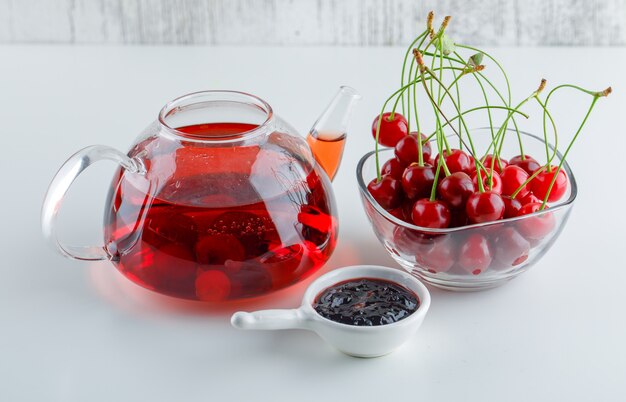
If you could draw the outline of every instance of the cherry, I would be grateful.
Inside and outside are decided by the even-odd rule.
[[[531,187],[533,192],[539,199],[543,200],[548,192],[549,187],[555,175],[556,175],[556,179],[548,197],[548,202],[554,202],[560,200],[567,190],[568,184],[568,179],[565,171],[552,165],[550,173],[546,170],[543,171],[536,176],[531,183]]]
[[[526,181],[529,177],[528,173],[518,166],[514,165],[510,165],[503,169],[501,174],[502,184],[502,194],[510,196]],[[530,192],[529,184],[526,184],[517,194],[516,196],[523,197]]]
[[[391,209],[387,211],[388,212],[393,216],[402,221],[405,221],[404,212],[402,206]]]
[[[520,264],[527,260],[530,249],[530,243],[524,237],[511,227],[503,227],[495,238],[494,245],[494,255],[496,260],[505,268],[509,268]]]
[[[405,198],[401,206],[403,212],[404,218],[404,220],[408,222],[412,222],[411,215],[413,206],[415,202],[413,200],[407,199]]]
[[[424,143],[427,137],[412,131],[408,136],[403,137],[395,146],[394,152],[396,156],[396,158],[406,166],[414,162],[419,162],[419,139],[420,137],[423,143],[422,148],[423,161],[429,161],[432,152],[429,142]]]
[[[468,173],[470,176],[471,174],[471,173],[476,171],[476,159],[472,156],[470,154],[470,166],[469,171],[465,172]]]
[[[434,244],[426,251],[421,253],[417,253],[415,257],[418,264],[425,269],[432,273],[445,272],[449,270],[455,263],[454,242],[450,236],[444,236],[446,237],[441,237],[434,240]]]
[[[401,184],[399,180],[395,179],[391,176],[383,176],[380,182],[375,178],[367,186],[368,190],[373,197],[384,209],[388,210],[393,209],[399,206],[402,200]]]
[[[526,171],[530,175],[531,175],[542,166],[532,157],[526,154],[523,158],[521,155],[517,155],[509,160],[509,165],[514,165],[519,167]]]
[[[496,193],[501,194],[502,192],[502,180],[500,176],[497,172],[492,172],[491,168],[486,168],[486,172],[481,170],[481,176],[485,190],[489,190]],[[475,170],[472,175],[472,180],[475,188],[479,188],[478,184],[477,173]],[[490,181],[493,181],[493,184],[490,190]],[[487,176],[491,174],[491,179]]]
[[[506,160],[502,158],[498,158],[498,160],[493,161],[495,155],[489,154],[484,157],[482,164],[487,168],[491,168],[492,166],[492,161],[493,163],[493,169],[498,173],[502,173],[503,169],[507,167],[509,164]]]
[[[446,165],[451,173],[460,172],[465,172],[469,174],[471,172],[472,162],[472,158],[468,154],[461,150],[457,149],[453,149],[449,151],[444,151],[444,158]],[[439,159],[440,155],[437,155],[434,166],[437,166]]]
[[[518,221],[517,224],[519,231],[528,239],[535,240],[539,240],[551,233],[555,226],[555,219],[552,212],[545,212],[536,216],[528,217]],[[523,206],[520,211],[519,215],[528,215],[540,211],[543,202],[534,202]]]
[[[430,194],[434,181],[435,173],[435,169],[430,165],[418,166],[420,165],[414,163],[407,167],[403,173],[401,182],[402,188],[409,199],[414,199],[426,197]]]
[[[438,196],[452,208],[460,208],[464,206],[469,196],[475,192],[475,187],[470,177],[464,172],[455,172],[441,180],[441,181],[438,185]]]
[[[474,233],[469,236],[462,246],[459,252],[458,263],[463,269],[475,275],[477,275],[486,270],[492,262],[492,256],[488,241],[482,234]]]
[[[380,122],[380,129],[378,139],[379,144],[388,147],[393,147],[403,138],[408,134],[408,124],[406,118],[399,113],[386,112],[382,114],[382,119]],[[375,140],[379,122],[381,115],[377,115],[372,124],[372,133]]]
[[[542,201],[534,195],[531,190],[525,197],[519,198],[519,200],[523,206],[531,203],[540,202]]]
[[[503,195],[502,197],[505,207],[504,218],[510,218],[518,216],[521,209],[523,205],[521,201],[517,198],[512,198],[509,196]]]
[[[381,171],[381,175],[389,175],[398,180],[401,180],[404,170],[405,166],[396,158],[391,158],[382,165]]]
[[[413,223],[418,226],[430,228],[445,228],[449,226],[451,215],[450,211],[446,204],[437,200],[432,201],[426,198],[419,200],[414,204],[411,215]]]
[[[478,192],[473,193],[468,199],[466,206],[466,211],[468,218],[471,223],[480,223],[499,220],[503,218],[505,206],[501,196],[497,193],[492,191],[487,191],[482,193]]]
[[[420,231],[410,229],[400,226],[396,226],[393,233],[393,246],[396,250],[413,258],[417,255],[428,252],[432,247],[434,243],[433,238]]]

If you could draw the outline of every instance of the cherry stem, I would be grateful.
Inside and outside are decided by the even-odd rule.
[[[411,121],[411,99],[410,92],[407,92],[407,128],[410,133]],[[416,101],[416,91],[414,86],[413,88],[413,100],[417,129],[419,132],[420,128],[419,119],[417,113],[417,109],[415,105]],[[404,81],[404,70],[406,65],[406,61],[409,53],[413,45],[420,39],[421,34],[407,49],[403,66],[402,81]],[[412,57],[408,74],[408,79],[410,80],[415,62]],[[422,46],[424,42],[428,37],[428,29],[423,34],[422,40],[419,42],[418,48]],[[404,100],[402,104],[403,108],[404,113]],[[417,74],[415,74],[415,79],[417,78]]]
[[[438,136],[438,149],[441,156],[438,161],[438,165],[441,165],[444,172],[445,176],[449,176],[451,173],[447,166],[447,162],[443,156],[445,154],[444,145],[444,141],[445,137],[442,129],[442,125],[438,115],[436,113],[436,126],[438,130],[439,135]]]
[[[495,63],[496,65],[502,73],[504,77],[507,87],[508,101],[507,105],[510,106],[511,102],[511,88],[509,80],[505,70],[499,62],[493,57],[489,54],[480,49],[465,45],[459,44],[455,44],[457,48],[462,48],[482,53]],[[460,58],[460,56],[455,51],[455,55]]]
[[[424,166],[423,150],[420,126],[419,121],[417,103],[417,85],[413,85],[413,106],[415,115],[417,130],[418,154],[418,166]],[[419,69],[416,69],[414,80],[417,82]],[[414,58],[412,61],[412,65],[413,67]]]
[[[432,186],[430,195],[429,199],[432,203],[436,198],[436,193],[437,185],[440,173],[441,167],[446,165],[442,165],[442,159],[444,158],[440,158],[437,167],[434,178],[434,181]]]
[[[555,156],[558,148],[558,137],[557,128],[554,120],[546,105],[542,102],[538,96],[535,96],[535,99],[543,109],[543,125],[544,141],[546,153],[546,161],[547,171],[550,172],[551,170],[551,162]],[[546,116],[548,117],[551,123],[553,129],[554,137],[554,152],[550,156],[548,140],[547,137]]]
[[[500,109],[504,110],[511,111],[520,115],[528,119],[530,117],[523,112],[514,109],[506,106],[496,106],[492,105],[490,106],[482,106],[476,107],[466,110],[461,113],[463,115],[480,110],[487,108],[496,109]],[[431,140],[434,135],[435,135],[436,131],[434,131],[423,141]],[[459,114],[450,119],[450,121],[455,121],[453,120],[459,119]],[[447,121],[442,127],[444,127],[448,125]]]
[[[482,78],[486,82],[487,82],[494,91],[498,96],[504,105],[511,107],[510,102],[507,103],[502,95],[495,85],[483,74],[480,72],[477,73],[476,79]],[[524,152],[523,148],[522,137],[518,127],[517,122],[514,116],[512,116],[511,119],[513,123],[516,133],[520,150],[520,154],[524,157]],[[508,128],[508,122],[506,128],[504,129]]]
[[[380,112],[376,131],[375,146],[375,158],[377,175],[377,179],[378,183],[382,179],[380,171],[379,148],[379,140],[380,130],[384,112],[385,109],[390,100],[399,95],[413,85],[417,85],[418,81],[413,81],[397,90],[390,96],[386,99],[382,107]],[[393,111],[390,116],[393,120]],[[397,99],[395,104],[397,106]],[[431,78],[425,78],[429,80]]]
[[[416,124],[418,133],[422,133],[421,132],[418,113],[417,102],[417,86],[413,86],[413,107],[415,115]],[[408,111],[407,120],[408,123],[407,128],[410,133],[410,124],[411,120],[410,115],[410,99],[407,106],[409,107]],[[412,57],[409,73],[409,77],[411,76],[412,70],[416,60]],[[420,154],[417,161],[421,161],[420,166],[423,166],[423,158],[421,154],[421,144],[419,144]],[[428,36],[425,35],[417,47],[420,48],[424,43]],[[417,80],[418,76],[418,69],[416,69],[414,80]],[[425,50],[432,44],[432,40],[426,47]],[[409,51],[411,47],[407,50],[407,56]],[[452,64],[450,67],[453,68]],[[421,137],[419,139],[421,142]]]
[[[494,155],[497,146],[501,150],[503,146],[505,135],[505,129],[509,121],[513,115],[513,113],[509,112],[504,122],[503,122],[496,135],[496,137],[500,142],[499,147],[496,140],[496,145],[492,142],[487,149],[487,150],[484,154],[488,154],[492,146],[494,146]],[[531,99],[538,94],[544,89],[545,85],[545,81],[543,78],[538,89],[531,94],[531,95],[520,102],[514,109],[518,110],[526,103]]]
[[[533,174],[529,176],[529,178],[525,181],[511,194],[510,198],[513,199],[518,195],[520,191],[542,172],[545,170],[545,166],[542,166],[534,172],[533,173]]]
[[[392,120],[396,112],[397,107],[400,102],[402,96],[398,96],[395,102],[390,115],[390,120]],[[412,85],[416,84],[417,83],[415,80],[410,82],[395,92],[393,96],[400,94],[402,89],[407,89]],[[454,67],[443,67],[444,70],[453,69],[458,70],[462,70],[462,68]],[[439,71],[439,68],[436,68],[435,71]],[[429,76],[426,80],[430,80]]]
[[[507,75],[505,70],[499,62],[494,57],[480,49],[473,47],[465,45],[460,44],[456,44],[457,47],[479,52],[483,54],[492,61],[493,61],[501,72],[504,78],[507,87],[507,91],[508,101],[505,101],[503,97],[500,92],[492,82],[486,78],[483,74],[479,72],[478,75],[486,81],[491,86],[501,99],[503,103],[510,107],[511,105],[511,89],[510,82]],[[522,141],[520,132],[516,122],[514,118],[512,120],[515,127],[516,133],[518,138],[518,142],[520,147],[520,153],[524,158],[524,153]],[[508,126],[508,117],[505,122],[505,130]],[[457,57],[461,58],[459,54],[456,51],[455,54]],[[501,148],[497,154],[500,155]],[[486,154],[489,152],[487,150]],[[495,149],[494,154],[495,156]]]
[[[492,141],[492,142],[497,140],[496,139],[494,131],[493,122],[491,113],[491,109],[488,108],[487,111]],[[485,101],[485,105],[489,106],[489,99],[483,85],[479,79],[476,80],[479,85]],[[499,160],[498,156],[494,151],[494,158],[492,158],[491,168],[493,172],[494,164],[494,160],[497,159]]]
[[[439,77],[438,81],[441,82],[443,79],[443,44],[441,38],[443,34],[443,29],[441,29],[441,33],[438,37],[438,42],[439,46],[438,50],[439,58]],[[441,136],[444,143],[447,154],[451,152],[449,144],[445,136],[441,130]],[[442,85],[438,85],[438,90],[437,99],[439,99],[439,103],[440,105],[442,100],[441,93]],[[446,167],[446,175],[450,174]],[[438,123],[439,127],[441,127],[440,121]],[[432,80],[431,83],[432,86]]]
[[[474,73],[480,71],[485,67],[481,65],[472,67],[466,63],[460,74],[457,76],[453,68],[451,71],[454,77],[454,79],[445,91],[449,94],[449,90],[454,86],[456,90],[457,99],[457,103],[459,110],[461,107],[461,100],[459,87],[458,83],[461,78],[466,75],[470,73]],[[459,134],[459,148],[463,150],[462,131],[462,122],[463,121],[459,120],[459,126],[458,130]],[[441,94],[441,85],[438,92],[438,103],[441,107],[444,98]],[[446,142],[448,152],[450,152],[446,137],[443,138]],[[451,68],[452,66],[451,61],[449,61]],[[487,109],[490,107],[487,103]],[[440,76],[440,82],[441,80],[441,74]],[[468,138],[469,136],[469,132],[468,130]]]
[[[438,161],[438,166],[443,166],[444,172],[446,175],[450,175],[450,172],[447,166],[444,155],[446,154],[444,147],[443,139],[444,135],[442,129],[441,121],[440,120],[438,112],[437,114],[438,106],[434,102],[432,96],[424,82],[423,81],[423,86],[431,101],[435,115],[436,121],[436,140],[438,151],[440,157]],[[423,80],[424,78],[422,69],[420,68],[420,74]]]
[[[579,127],[562,156],[558,166],[553,176],[541,206],[540,210],[545,209],[549,197],[555,182],[564,162],[566,159],[568,154],[587,121],[598,99],[609,95],[612,91],[610,86],[606,90],[598,92],[593,92],[582,89],[582,88],[571,85],[562,85],[561,88],[568,87],[575,88],[593,96],[593,99],[586,114],[585,115]],[[554,89],[560,88],[558,87]]]
[[[460,64],[465,64],[465,63],[455,51],[454,53],[460,58],[456,58],[444,55],[442,57],[447,60],[456,62]],[[425,56],[436,56],[436,53],[429,52],[424,50],[422,53]]]
[[[476,156],[475,148],[470,135],[467,136],[470,144],[469,148],[464,142],[457,131],[450,123],[450,120],[445,115],[429,91],[423,80],[425,79],[424,72],[428,72],[431,78],[437,81],[439,85],[443,87],[446,93],[450,99],[456,110],[460,120],[463,122],[463,125],[469,134],[469,130],[463,118],[462,113],[458,107],[452,96],[442,83],[424,64],[421,53],[416,49],[414,49],[414,55],[420,67],[420,74],[422,78],[422,84],[431,102],[437,110],[450,126],[453,131],[461,140],[466,147],[471,150],[472,156],[474,157],[477,173],[479,176],[480,174],[479,169],[486,170],[484,166]],[[483,187],[482,186],[479,180],[479,187]]]
[[[427,28],[424,32],[417,37],[415,39],[409,46],[406,51],[402,67],[401,83],[401,87],[405,85],[405,71],[408,57],[412,49],[419,40],[423,38],[426,38],[429,32]],[[403,101],[402,107],[403,113],[405,112],[404,105]],[[410,70],[408,75],[409,81],[411,76]],[[407,106],[410,105],[410,100],[407,100]],[[411,68],[414,62],[411,58]]]
[[[456,74],[453,69],[452,71],[451,69],[454,79],[453,84],[450,85],[450,88],[454,83],[456,93],[457,103],[460,109],[461,107],[461,100],[460,91],[458,83],[458,81],[462,75],[464,75],[465,74],[461,73],[458,78]],[[459,135],[462,136],[462,126],[460,121],[459,119],[458,132],[459,130]],[[459,141],[459,149],[463,150],[462,142],[460,138]],[[452,66],[452,61],[448,60],[449,65]]]

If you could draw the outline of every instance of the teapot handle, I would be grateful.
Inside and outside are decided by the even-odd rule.
[[[73,246],[61,244],[57,236],[56,227],[56,220],[66,194],[72,184],[79,175],[93,163],[103,160],[110,160],[116,162],[129,171],[137,173],[145,172],[142,163],[129,157],[123,153],[111,147],[100,145],[93,145],[85,148],[77,152],[66,161],[59,170],[52,181],[46,194],[42,209],[41,220],[42,229],[44,237],[49,244],[64,256],[74,259],[92,261],[109,259],[109,255],[103,246]]]

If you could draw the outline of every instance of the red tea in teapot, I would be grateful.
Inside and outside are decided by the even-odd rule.
[[[159,179],[142,180],[141,176],[128,174],[120,169],[113,182],[105,219],[105,235],[106,249],[121,272],[139,285],[173,296],[196,300],[217,301],[257,296],[292,284],[318,269],[328,258],[335,246],[337,224],[334,204],[327,177],[305,161],[293,157],[273,146],[272,141],[283,147],[300,146],[278,133],[271,133],[265,145],[206,147],[199,139],[218,138],[252,130],[256,125],[233,123],[212,123],[182,127],[175,130],[187,134],[191,144],[149,138],[138,144],[128,155],[143,152],[148,174]]]
[[[193,93],[174,99],[162,108],[157,119],[140,134],[127,153],[104,145],[93,145],[76,152],[61,167],[50,184],[43,204],[41,223],[43,236],[53,248],[66,257],[88,261],[110,260],[122,274],[139,285],[163,294],[187,299],[217,302],[259,296],[296,283],[322,266],[334,250],[337,233],[337,213],[330,181],[339,165],[351,112],[359,96],[353,88],[342,86],[310,130],[309,143],[288,123],[275,113],[268,103],[253,95],[236,91],[212,90]],[[92,164],[106,160],[116,162],[119,166],[111,184],[104,215],[104,245],[80,246],[65,244],[57,235],[57,218],[67,191],[78,176]]]

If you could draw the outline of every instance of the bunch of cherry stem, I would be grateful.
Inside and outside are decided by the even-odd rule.
[[[516,105],[512,104],[510,83],[505,70],[497,60],[487,53],[474,47],[455,43],[445,33],[451,18],[447,15],[436,32],[433,28],[434,13],[430,12],[427,19],[427,27],[409,46],[404,57],[400,88],[390,95],[383,104],[376,129],[376,159],[377,181],[382,179],[378,153],[380,128],[384,113],[389,103],[393,101],[393,106],[388,119],[393,121],[398,105],[407,117],[408,133],[414,121],[419,140],[421,129],[417,103],[418,88],[422,90],[432,107],[435,120],[435,130],[424,139],[418,141],[418,166],[424,166],[422,146],[434,138],[440,155],[449,155],[452,150],[443,129],[450,129],[458,139],[460,149],[465,148],[475,160],[478,192],[491,191],[493,184],[492,176],[497,164],[501,170],[500,157],[506,134],[511,131],[516,131],[521,159],[526,159],[520,132],[515,116],[530,117],[520,109],[529,102],[536,102],[543,114],[543,133],[547,163],[534,172],[509,196],[513,199],[534,179],[543,172],[559,171],[587,121],[598,99],[611,93],[610,87],[602,91],[591,91],[572,84],[562,84],[550,90],[544,100],[540,98],[546,87],[546,80],[542,79],[538,88]],[[552,162],[557,154],[558,138],[557,127],[549,108],[550,101],[555,93],[565,89],[575,90],[592,98],[590,105],[578,128],[563,153],[557,166],[553,166]],[[464,116],[480,111],[486,112],[492,140],[484,155],[477,154]],[[473,78],[483,95],[484,105],[462,110],[459,80]],[[483,72],[485,66],[481,63],[485,57],[496,65],[506,84],[505,94]],[[439,175],[451,175],[444,157],[438,157],[435,176],[429,199],[434,201]],[[558,174],[552,174],[552,180],[542,201],[541,210],[545,208]],[[502,124],[494,124],[493,110],[507,112]],[[448,117],[441,108],[447,98],[451,104],[455,114]],[[463,49],[475,52],[466,61],[456,49]],[[447,86],[444,82],[444,71],[452,73],[453,79]],[[492,90],[498,100],[497,104],[492,104],[486,87]],[[491,151],[493,155],[489,166],[485,166],[486,157]],[[550,151],[548,130],[554,141],[554,148]],[[426,62],[425,57],[430,57],[430,65]],[[510,123],[514,128],[509,131]]]

